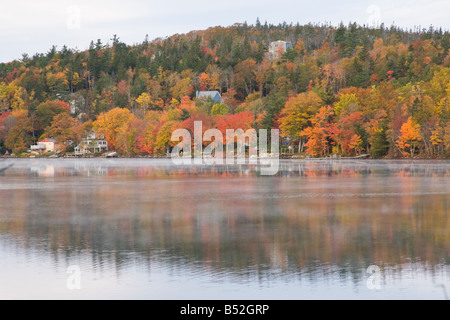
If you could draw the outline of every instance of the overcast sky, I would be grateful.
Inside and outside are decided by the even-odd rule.
[[[450,30],[450,0],[411,0],[407,1],[385,0],[307,0],[279,0],[275,1],[259,0],[193,0],[189,1],[169,0],[43,0],[2,0],[0,7],[0,63],[22,58],[22,53],[27,53],[31,56],[37,52],[45,53],[55,44],[59,50],[63,45],[81,50],[87,49],[91,40],[101,39],[106,44],[116,33],[122,42],[129,44],[142,42],[148,33],[150,40],[178,33],[185,33],[192,30],[205,29],[212,26],[228,26],[238,22],[255,23],[257,16],[263,22],[277,24],[283,21],[304,24],[309,22],[339,24],[342,20],[346,25],[349,21],[371,25],[382,22],[389,27],[392,23],[405,28],[412,28],[416,26],[428,27],[432,25],[437,28],[441,27],[446,30]]]

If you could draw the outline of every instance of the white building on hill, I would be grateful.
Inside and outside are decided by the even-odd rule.
[[[271,42],[269,46],[269,59],[273,60],[276,59],[280,58],[283,53],[287,51],[287,49],[292,48],[292,44],[291,43],[286,41],[279,40],[277,41]]]

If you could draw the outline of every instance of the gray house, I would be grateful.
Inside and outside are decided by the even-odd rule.
[[[197,91],[196,94],[196,98],[201,99],[206,99],[211,98],[214,103],[222,103],[224,102],[222,98],[221,97],[220,93],[216,90],[217,91]]]

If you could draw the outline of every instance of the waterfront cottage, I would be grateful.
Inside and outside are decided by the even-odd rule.
[[[55,152],[56,150],[57,141],[55,139],[51,138],[47,138],[42,140],[41,140],[35,145],[33,145],[30,147],[31,151],[46,153],[49,152]]]
[[[91,133],[84,138],[82,140],[79,145],[76,146],[74,150],[75,152],[75,156],[83,156],[87,154],[96,153],[102,153],[106,151],[108,151],[108,145],[103,135],[98,135],[95,131],[91,131]]]

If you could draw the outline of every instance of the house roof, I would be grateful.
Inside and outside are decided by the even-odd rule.
[[[46,138],[44,139],[39,141],[38,143],[43,142],[43,143],[50,142],[56,143],[57,141],[55,139],[51,138]]]
[[[218,93],[220,96],[220,93],[216,90],[212,91],[197,91],[197,97],[201,97],[206,96],[215,97]]]
[[[211,97],[214,102],[219,100],[222,102],[221,96],[219,92],[220,91],[214,90],[216,91],[197,91],[196,93],[196,97],[199,98],[206,98]]]
[[[277,43],[278,44],[283,43],[284,45],[284,43],[288,44],[292,44],[288,41],[280,40],[275,41],[271,42],[271,44],[276,44]]]

